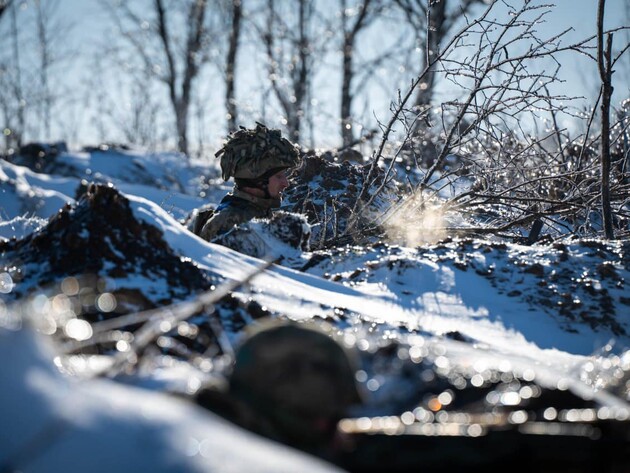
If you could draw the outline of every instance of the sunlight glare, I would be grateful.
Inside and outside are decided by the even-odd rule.
[[[83,341],[88,339],[92,337],[93,331],[91,325],[87,321],[75,318],[68,321],[64,327],[64,331],[67,336],[78,341]]]
[[[0,293],[4,294],[8,294],[12,291],[15,286],[15,285],[12,278],[10,274],[6,272],[2,272],[4,273],[0,273]]]

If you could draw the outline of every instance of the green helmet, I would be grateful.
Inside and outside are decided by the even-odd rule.
[[[346,349],[327,334],[325,325],[314,326],[307,324],[268,322],[262,324],[243,344],[237,352],[234,368],[230,378],[230,393],[251,406],[261,416],[267,419],[282,434],[296,442],[313,440],[329,435],[349,406],[361,402],[361,396],[355,383],[355,374],[359,361]]]
[[[300,157],[297,147],[281,136],[280,130],[270,129],[258,122],[256,128],[252,129],[241,128],[229,136],[225,144],[214,156],[221,159],[222,178],[226,181],[231,177],[239,179],[256,179],[275,169],[285,169],[298,166]]]

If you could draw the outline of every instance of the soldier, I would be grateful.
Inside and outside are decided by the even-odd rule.
[[[337,428],[338,421],[348,414],[349,409],[362,403],[362,393],[356,383],[355,374],[359,366],[358,353],[352,348],[347,348],[334,340],[335,328],[325,323],[299,323],[276,320],[262,320],[258,325],[248,327],[245,339],[237,351],[227,387],[207,386],[197,393],[196,399],[199,404],[250,430],[273,439],[330,459],[343,452],[336,450],[342,447],[340,433]]]
[[[280,135],[280,130],[270,129],[258,122],[255,129],[242,128],[230,135],[224,147],[215,154],[221,159],[222,178],[226,181],[233,176],[235,184],[234,190],[223,198],[211,217],[204,222],[196,222],[195,226],[200,236],[208,241],[238,225],[255,218],[269,218],[273,209],[280,208],[282,191],[289,186],[286,171],[298,165],[300,157],[297,147]]]

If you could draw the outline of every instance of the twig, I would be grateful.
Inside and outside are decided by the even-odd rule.
[[[214,313],[214,304],[241,286],[246,284],[275,263],[275,261],[269,261],[248,274],[243,279],[226,282],[214,290],[204,292],[191,301],[171,305],[161,308],[128,315],[115,319],[94,324],[93,329],[96,334],[119,327],[144,322],[147,323],[134,333],[134,339],[127,351],[117,353],[114,357],[113,363],[110,367],[95,371],[91,375],[96,376],[104,375],[113,376],[120,372],[124,366],[130,363],[134,364],[139,352],[152,341],[165,331],[169,331],[174,325],[188,318],[201,310],[209,310]],[[222,329],[215,334],[224,351],[228,354],[233,355],[233,349]],[[211,326],[216,331],[219,326]]]

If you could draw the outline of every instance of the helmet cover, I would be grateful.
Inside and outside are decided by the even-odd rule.
[[[273,169],[285,169],[294,167],[299,164],[300,157],[297,147],[288,140],[282,137],[280,130],[268,128],[264,125],[257,122],[256,129],[247,129],[243,127],[230,135],[223,147],[215,155],[220,161],[223,179],[227,181],[231,177],[242,179],[257,179]]]

